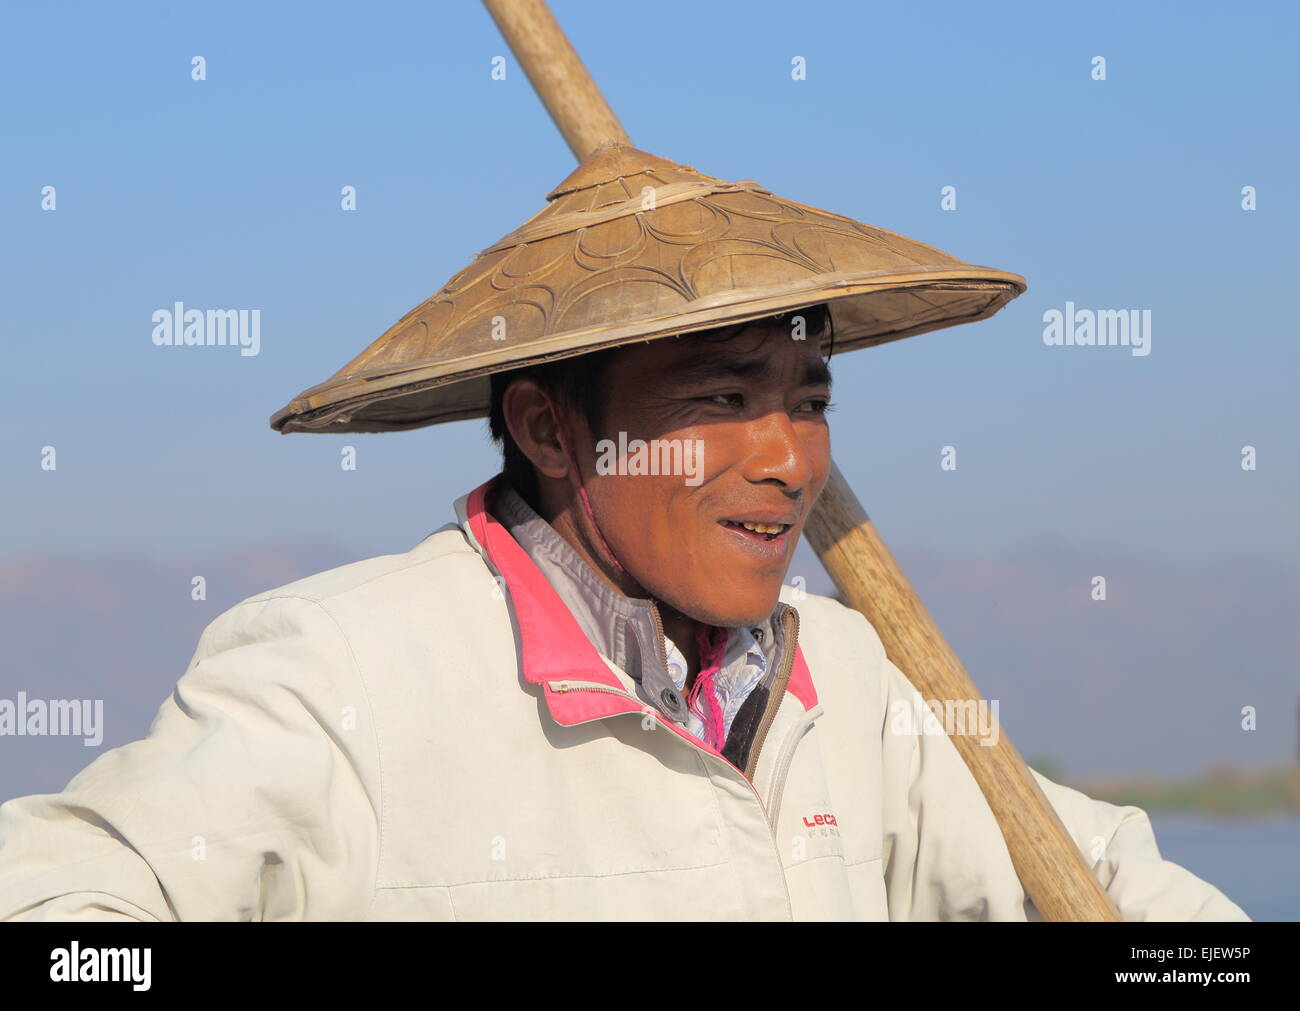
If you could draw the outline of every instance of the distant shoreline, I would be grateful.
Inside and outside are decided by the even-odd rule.
[[[1136,806],[1148,812],[1182,812],[1237,816],[1252,816],[1266,814],[1300,814],[1300,767],[1289,765],[1277,767],[1239,767],[1225,764],[1212,767],[1197,777],[1184,779],[1168,779],[1149,776],[1059,778],[1042,767],[1054,764],[1046,760],[1040,765],[1030,761],[1030,765],[1048,778],[1078,790],[1095,799],[1121,806]]]

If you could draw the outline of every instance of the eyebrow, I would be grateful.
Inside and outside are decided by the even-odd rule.
[[[688,383],[703,383],[725,379],[771,378],[775,376],[776,370],[769,359],[723,353],[713,353],[690,361],[677,370],[674,379]],[[805,362],[799,381],[798,386],[824,386],[829,389],[832,384],[831,371],[823,359]]]

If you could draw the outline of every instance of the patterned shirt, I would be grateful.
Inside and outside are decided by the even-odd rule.
[[[723,740],[716,742],[708,740],[705,720],[695,707],[690,711],[686,729],[699,739],[721,749],[735,716],[755,686],[761,682],[767,670],[768,661],[751,630],[742,627],[729,629],[728,642],[719,667],[712,680],[713,695],[722,714],[723,724]],[[679,692],[684,699],[686,695],[687,663],[683,655],[670,638],[664,636],[669,669]]]

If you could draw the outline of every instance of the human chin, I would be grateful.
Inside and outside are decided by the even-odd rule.
[[[799,532],[793,528],[777,534],[730,528],[715,518],[714,509],[693,509],[674,527],[676,555],[662,571],[677,574],[671,585],[660,585],[656,595],[685,615],[709,624],[730,627],[757,625],[766,620],[776,606]]]
[[[720,576],[705,566],[687,574],[686,582],[658,590],[656,596],[681,613],[701,623],[724,627],[750,627],[760,624],[770,616],[778,601],[782,582],[781,573],[760,576],[736,573]]]
[[[783,570],[759,576],[750,576],[737,582],[734,592],[728,596],[726,603],[726,614],[721,616],[727,620],[716,623],[733,626],[751,626],[760,624],[770,616],[778,602],[784,574]]]

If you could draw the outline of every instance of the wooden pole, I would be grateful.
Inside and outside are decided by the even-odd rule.
[[[833,465],[831,475],[806,524],[805,533],[847,603],[864,614],[880,636],[888,656],[926,700],[980,700],[978,690],[890,552],[837,467]],[[1118,911],[1086,864],[1068,832],[1006,733],[999,732],[996,745],[988,746],[972,735],[952,734],[950,738],[980,786],[998,822],[1019,877],[1035,906],[1046,920],[1120,920]]]
[[[879,634],[887,655],[926,699],[945,702],[980,701],[978,691],[889,551],[837,467],[833,471],[809,518],[805,533],[848,605],[863,613]],[[1000,731],[996,746],[984,746],[975,736],[954,735],[950,737],[978,783],[997,820],[1026,893],[1045,920],[1120,920],[1119,913],[1094,875],[1007,735]],[[543,0],[482,0],[579,162],[607,145],[632,143]]]
[[[484,0],[484,4],[579,163],[599,148],[615,144],[632,146],[629,138],[544,0]]]

